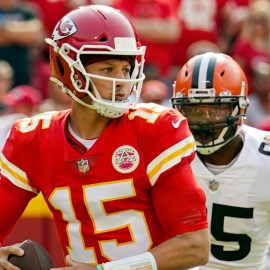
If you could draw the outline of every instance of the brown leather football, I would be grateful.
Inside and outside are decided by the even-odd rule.
[[[9,257],[9,261],[14,265],[18,267],[22,270],[48,270],[54,267],[54,263],[50,255],[47,251],[46,249],[36,242],[32,240],[26,240],[20,244],[20,249],[21,247],[24,251],[24,255],[22,256],[10,255]]]

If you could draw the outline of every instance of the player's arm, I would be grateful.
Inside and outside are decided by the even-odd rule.
[[[156,260],[159,269],[186,269],[200,265],[206,264],[208,260],[210,245],[208,231],[208,226],[206,210],[206,198],[204,192],[195,179],[189,161],[182,165],[180,164],[162,174],[155,184],[152,191],[152,196],[155,208],[161,225],[168,235],[172,236],[171,239],[150,250]]]
[[[115,261],[100,265],[98,267],[74,261],[67,255],[66,262],[68,267],[54,268],[58,270],[67,270],[72,266],[82,270],[110,270],[125,269],[134,270],[139,268],[143,270],[171,270],[175,269],[180,270],[189,269],[198,265],[203,265],[208,262],[209,250],[209,237],[207,228],[189,233],[180,234],[152,249],[148,252],[137,256],[131,257],[121,260]]]
[[[209,256],[209,249],[210,245],[208,231],[208,226],[206,210],[206,197],[204,191],[198,184],[192,171],[190,163],[193,159],[195,155],[195,144],[194,139],[190,132],[186,119],[180,114],[172,110],[162,114],[153,126],[154,132],[162,132],[164,136],[159,136],[155,142],[155,148],[145,150],[149,155],[147,171],[151,185],[152,185],[151,196],[158,219],[163,229],[171,239],[150,250],[155,259],[158,269],[186,269],[207,263]],[[164,139],[165,137],[170,139]]]
[[[199,265],[203,265],[208,262],[209,250],[209,238],[208,229],[203,229],[195,231],[178,235],[164,242],[158,246],[150,250],[155,258],[157,264],[157,268],[165,270],[174,269],[188,269]]]
[[[0,218],[1,222],[0,223],[0,247],[3,242],[5,238],[10,232],[24,211],[28,203],[35,195],[34,193],[27,191],[15,186],[8,180],[4,176],[0,174]]]
[[[12,229],[12,228],[22,214],[32,196],[29,192],[24,190],[20,190],[20,188],[16,187],[12,184],[2,175],[0,175],[0,205],[3,207],[0,207],[0,219],[5,222],[0,222],[0,244],[7,235]],[[26,193],[28,196],[24,197],[23,193]]]

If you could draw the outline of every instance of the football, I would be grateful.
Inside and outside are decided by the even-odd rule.
[[[32,240],[26,240],[21,243],[19,247],[23,249],[24,251],[24,255],[22,256],[10,255],[8,259],[14,265],[18,267],[22,270],[48,270],[54,267],[54,263],[51,257],[47,251],[46,249],[36,242]]]

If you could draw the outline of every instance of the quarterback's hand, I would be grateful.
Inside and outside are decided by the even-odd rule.
[[[24,250],[20,248],[17,245],[19,244],[14,244],[16,245],[1,247],[0,250],[0,270],[19,270],[21,269],[17,267],[10,263],[8,260],[9,255],[13,254],[18,256],[22,256],[24,254]]]
[[[97,269],[96,266],[87,264],[86,263],[82,263],[72,260],[68,254],[66,257],[66,261],[67,267],[53,268],[50,270],[95,270]]]

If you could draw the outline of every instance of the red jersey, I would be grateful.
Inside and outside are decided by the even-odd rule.
[[[0,218],[6,222],[0,222],[0,242],[5,238],[11,227],[19,217],[30,199],[41,191],[53,215],[64,252],[71,255],[74,260],[87,263],[99,263],[123,258],[143,253],[177,234],[207,228],[205,204],[205,194],[195,180],[190,165],[195,153],[195,142],[189,130],[186,119],[175,110],[152,104],[142,104],[121,117],[113,120],[91,148],[86,152],[79,151],[71,144],[66,135],[67,126],[70,110],[59,112],[50,112],[17,121],[11,131],[3,150],[1,157],[0,201],[9,207],[0,207]]]

